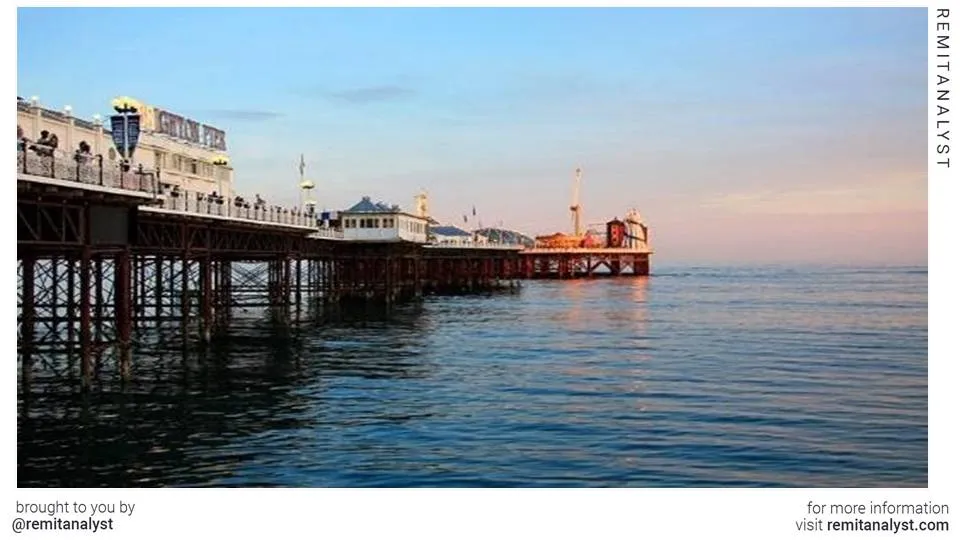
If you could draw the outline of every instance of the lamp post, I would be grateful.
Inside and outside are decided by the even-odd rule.
[[[75,125],[73,115],[73,110],[71,105],[65,105],[63,109],[64,110],[64,114],[67,118],[67,126],[65,134],[65,149],[68,151],[74,148],[73,144],[74,136],[74,127]]]
[[[299,211],[301,214],[305,212],[310,213],[309,210],[313,208],[316,203],[312,196],[312,190],[316,187],[313,181],[304,178],[304,174],[306,166],[303,153],[301,155],[299,166],[300,180],[299,186],[300,190],[299,205]]]
[[[35,95],[30,97],[30,104],[32,108],[31,115],[31,131],[30,140],[36,140],[39,138],[40,128],[41,110],[38,96]]]
[[[219,156],[214,159],[213,163],[216,168],[215,173],[217,185],[217,192],[219,196],[224,196],[223,187],[223,180],[226,173],[229,162],[225,156]]]
[[[92,119],[95,127],[94,146],[93,151],[94,155],[101,155],[102,123],[102,117],[98,114],[94,114]]]
[[[307,205],[316,204],[312,197],[312,191],[315,185],[311,180],[302,180],[299,185],[300,189],[300,208],[304,209]]]
[[[312,191],[315,186],[313,182],[309,180],[302,180],[299,185],[300,189],[300,202],[299,209],[300,213],[310,213],[310,209],[315,205],[315,202],[311,196]]]

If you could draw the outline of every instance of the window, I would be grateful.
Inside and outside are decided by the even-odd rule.
[[[155,167],[161,168],[161,169],[165,168],[164,157],[164,153],[156,150],[155,155]]]
[[[191,174],[197,175],[198,173],[198,164],[196,160],[191,160],[190,164],[190,168],[189,170]]]

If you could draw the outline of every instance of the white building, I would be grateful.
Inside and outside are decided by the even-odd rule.
[[[454,226],[430,226],[429,231],[429,236],[431,240],[435,245],[446,246],[459,246],[466,247],[484,245],[488,243],[488,239],[484,236],[469,232]]]
[[[381,202],[373,203],[369,197],[363,197],[359,202],[350,208],[338,213],[345,240],[360,241],[379,241],[383,242],[398,241],[405,241],[419,243],[426,243],[429,219],[405,212],[397,205],[390,206]]]
[[[111,105],[124,104],[135,107],[140,117],[140,136],[131,162],[133,170],[142,165],[145,171],[150,172],[159,169],[162,184],[205,194],[215,191],[229,198],[233,193],[233,173],[226,150],[225,132],[130,98],[116,98]],[[18,98],[17,109],[18,128],[29,141],[39,140],[42,130],[58,136],[58,151],[70,157],[82,141],[90,145],[92,155],[102,155],[106,164],[116,164],[121,159],[114,146],[110,130],[110,118],[95,117],[91,120],[74,117],[70,107],[64,107],[62,112],[44,107],[37,101]]]
[[[649,231],[645,223],[638,210],[632,208],[624,218],[626,229],[625,247],[638,250],[650,250]]]

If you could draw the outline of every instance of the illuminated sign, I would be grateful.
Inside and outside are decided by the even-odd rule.
[[[214,127],[202,124],[161,109],[155,109],[155,128],[156,132],[226,152],[225,132]]]
[[[140,115],[133,114],[129,115],[115,115],[111,117],[112,136],[115,146],[120,152],[121,156],[128,158],[132,158],[135,149],[139,138],[141,126],[140,123]]]

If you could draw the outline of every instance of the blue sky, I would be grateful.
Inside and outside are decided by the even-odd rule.
[[[106,114],[112,97],[125,94],[224,129],[239,189],[296,201],[297,160],[304,153],[322,205],[342,208],[365,194],[409,207],[418,188],[429,190],[433,214],[453,222],[475,205],[482,220],[537,234],[567,229],[572,170],[584,167],[582,202],[587,223],[599,223],[635,207],[649,220],[657,253],[673,261],[741,261],[926,262],[926,11],[922,9],[256,9],[99,9],[19,8],[18,13],[18,96],[38,95],[47,106],[73,105],[76,115]]]

